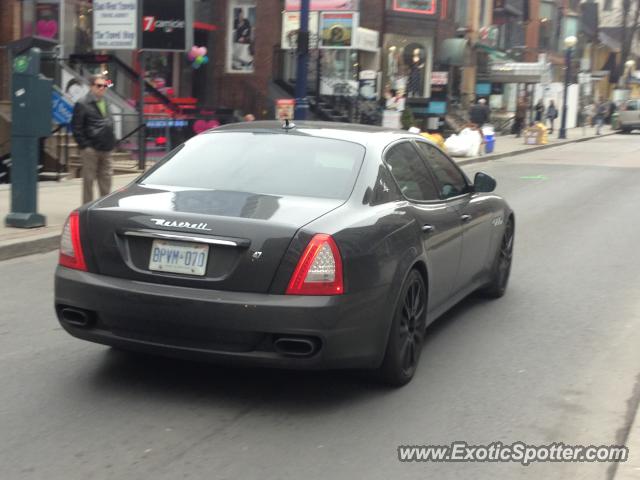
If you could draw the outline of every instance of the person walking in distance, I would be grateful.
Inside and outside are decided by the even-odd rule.
[[[73,135],[79,147],[82,164],[83,190],[83,204],[93,201],[93,183],[97,180],[100,196],[106,195],[111,191],[112,175],[113,171],[112,166],[111,153],[115,146],[114,123],[107,103],[104,97],[108,85],[104,76],[100,75],[90,76],[90,92],[75,104],[72,121]]]
[[[489,121],[490,111],[488,107],[484,98],[480,98],[476,104],[471,107],[469,113],[469,117],[471,122],[477,125],[478,128],[482,128],[483,125]]]
[[[551,100],[547,109],[546,116],[546,118],[550,126],[549,133],[553,133],[554,129],[554,122],[555,120],[558,116],[558,112],[553,100]]]
[[[539,123],[543,121],[543,118],[545,109],[544,104],[542,99],[540,99],[535,106],[535,123]]]
[[[523,97],[521,97],[518,102],[516,109],[514,123],[514,132],[516,135],[516,137],[520,137],[523,128],[525,123],[528,110],[528,104],[527,100]]]
[[[596,108],[595,121],[596,119],[596,135],[601,135],[601,129],[603,125],[607,112],[608,108],[606,101],[600,101]]]

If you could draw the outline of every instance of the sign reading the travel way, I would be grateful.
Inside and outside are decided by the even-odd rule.
[[[137,26],[138,18],[137,0],[93,0],[93,50],[133,50],[138,48]]]
[[[186,1],[166,0],[143,0],[142,15],[142,49],[146,50],[169,51],[186,51],[188,48],[188,34],[191,26],[188,20]]]

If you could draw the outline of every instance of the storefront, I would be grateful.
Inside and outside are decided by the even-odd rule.
[[[312,0],[310,4],[309,25],[309,45],[310,51],[309,74],[309,86],[311,93],[330,96],[357,96],[359,89],[360,71],[376,71],[376,77],[379,69],[379,32],[359,27],[359,1],[350,1]],[[283,57],[283,76],[287,82],[294,85],[296,77],[296,59],[297,37],[300,26],[300,1],[286,0],[282,19],[281,47],[285,53]],[[376,97],[379,89],[376,81],[374,87]],[[367,89],[369,93],[372,84],[369,80]],[[370,80],[368,72],[365,76]]]
[[[438,20],[445,15],[444,2],[436,0],[412,1],[393,0],[386,3],[385,20],[385,31],[383,37],[383,49],[381,54],[383,91],[386,98],[403,98],[404,101],[392,101],[390,108],[397,110],[408,108],[416,119],[415,124],[423,125],[429,117],[436,118],[441,115],[442,103],[439,99],[431,105],[435,39]],[[442,86],[438,84],[437,89],[441,90]],[[394,114],[386,113],[387,118]],[[390,125],[389,118],[386,123]],[[438,79],[443,79],[441,74]]]

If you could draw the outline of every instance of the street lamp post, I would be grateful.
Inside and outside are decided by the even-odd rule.
[[[636,64],[635,60],[631,59],[630,59],[625,62],[625,65],[627,73],[627,81],[630,81],[631,78],[635,69]]]
[[[577,42],[577,38],[574,36],[569,36],[564,39],[565,53],[565,78],[563,96],[563,101],[561,125],[558,138],[563,139],[567,139],[566,132],[567,108],[568,89],[571,75],[571,63],[573,48]]]

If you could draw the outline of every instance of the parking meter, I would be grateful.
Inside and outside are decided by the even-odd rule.
[[[49,136],[51,132],[52,116],[52,80],[44,77],[40,74],[40,49],[32,48],[27,53],[16,56],[13,63],[12,84],[11,91],[12,95],[11,170],[12,191],[11,198],[11,212],[5,217],[5,224],[12,227],[29,228],[44,226],[47,222],[44,216],[36,213],[37,200],[38,161],[40,153],[40,138]]]

